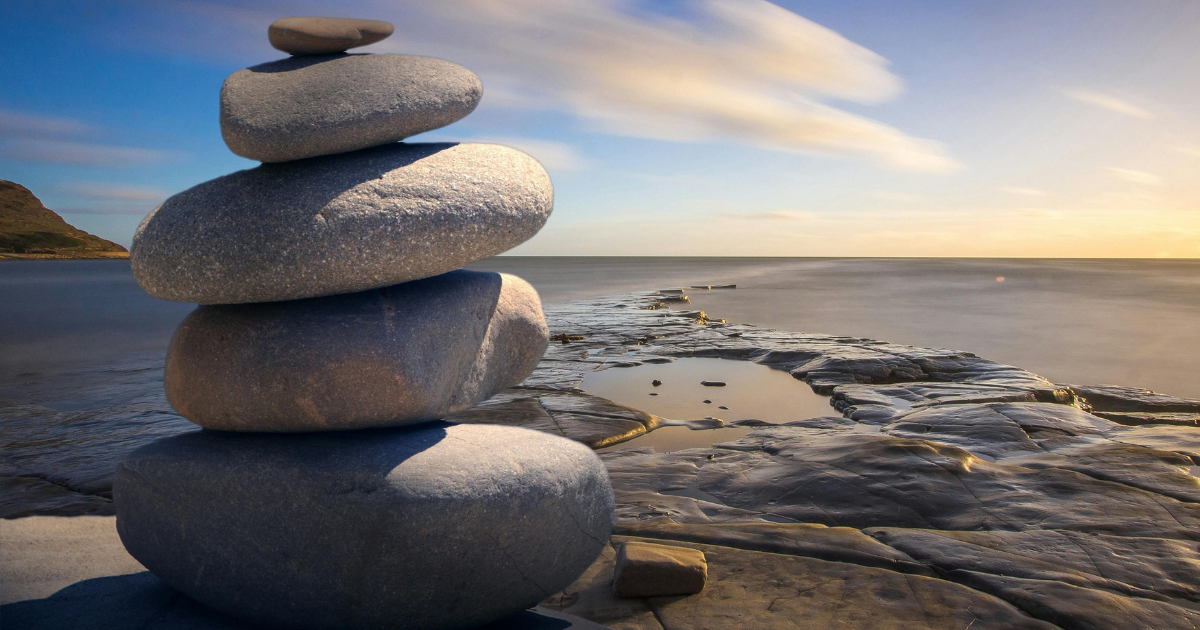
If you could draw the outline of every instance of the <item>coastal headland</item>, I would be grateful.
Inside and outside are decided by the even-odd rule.
[[[93,235],[70,225],[55,212],[47,208],[30,190],[14,182],[0,179],[0,260],[73,259],[129,259],[129,251],[120,245]]]

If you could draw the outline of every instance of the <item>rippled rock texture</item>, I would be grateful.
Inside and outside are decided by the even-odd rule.
[[[899,345],[867,339],[791,333],[716,322],[696,311],[651,309],[660,295],[620,297],[544,307],[553,342],[535,372],[522,383],[451,420],[525,426],[600,447],[616,494],[617,534],[591,570],[545,604],[619,628],[773,627],[904,628],[1195,628],[1200,619],[1200,429],[1184,421],[1200,401],[1165,400],[1142,390],[1055,384],[1028,372],[961,352]],[[786,371],[831,396],[830,416],[760,427],[737,441],[661,455],[646,449],[620,449],[620,442],[661,426],[664,420],[578,391],[586,372],[665,362],[691,356],[748,360]],[[613,597],[611,581],[616,547],[628,540],[656,541],[701,549],[708,562],[709,582],[698,596],[623,600]],[[81,475],[62,474],[31,456],[23,468],[68,484],[87,478],[88,488],[103,488],[99,458]]]

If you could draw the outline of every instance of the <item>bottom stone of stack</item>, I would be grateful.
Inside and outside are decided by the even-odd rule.
[[[524,429],[490,425],[457,425],[437,422],[409,428],[309,434],[240,434],[200,431],[159,440],[135,451],[119,466],[114,485],[118,535],[131,555],[170,585],[206,605],[255,623],[292,628],[467,628],[528,608],[572,583],[596,559],[612,532],[613,496],[605,468],[592,451],[577,442]]]

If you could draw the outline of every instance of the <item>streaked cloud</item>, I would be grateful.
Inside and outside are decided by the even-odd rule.
[[[834,31],[764,0],[702,0],[681,4],[683,15],[654,14],[652,6],[617,0],[451,0],[404,3],[370,0],[356,3],[355,11],[394,22],[397,35],[371,47],[371,51],[427,54],[459,62],[483,77],[486,105],[567,112],[578,117],[587,128],[609,134],[682,142],[730,142],[786,151],[861,156],[900,170],[944,172],[959,166],[941,143],[911,136],[891,126],[832,106],[831,99],[874,104],[897,97],[902,81],[888,70],[888,60]],[[266,26],[266,16],[293,14],[304,5],[276,0],[245,9],[205,0],[185,0],[167,5],[197,23],[220,19],[230,39]],[[212,50],[221,44],[207,27],[194,29],[193,39],[172,46]]]
[[[159,162],[179,155],[175,152],[108,144],[96,141],[104,135],[106,130],[77,119],[45,116],[39,114],[0,108],[0,159],[27,162],[108,167],[127,167]]]
[[[170,194],[161,189],[151,187],[87,182],[78,182],[62,185],[63,190],[72,195],[102,201],[129,201],[158,203],[166,199]]]
[[[729,211],[719,212],[715,214],[723,218],[738,221],[813,221],[818,219],[819,215],[814,212],[788,209],[746,212]]]
[[[35,137],[51,137],[74,136],[96,132],[95,128],[87,123],[75,119],[45,116],[7,109],[0,108],[0,138]]]
[[[1081,89],[1065,89],[1063,95],[1089,105],[1141,119],[1150,120],[1155,117],[1153,113],[1119,98],[1091,90]]]
[[[576,148],[568,144],[556,141],[529,138],[502,136],[486,136],[473,139],[474,142],[485,142],[509,146],[520,150],[534,157],[549,171],[577,171],[589,169],[591,164]]]
[[[1163,183],[1163,178],[1157,175],[1141,171],[1114,167],[1105,167],[1107,171],[1118,178],[1129,182],[1141,185],[1157,186]]]
[[[36,138],[18,138],[11,141],[0,143],[0,158],[17,161],[105,167],[129,167],[165,161],[176,154],[172,152],[125,146]]]
[[[1034,188],[1010,186],[1001,187],[1001,191],[1014,195],[1030,197],[1039,197],[1048,195],[1046,191]]]
[[[1200,157],[1200,148],[1190,145],[1176,145],[1171,147],[1176,151],[1185,155],[1193,157]]]
[[[910,193],[891,191],[877,191],[871,194],[873,198],[883,201],[896,202],[914,202],[922,200],[922,196]]]

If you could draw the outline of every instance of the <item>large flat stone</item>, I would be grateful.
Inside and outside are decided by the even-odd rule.
[[[464,628],[529,608],[571,583],[599,555],[611,532],[613,496],[603,464],[587,447],[567,439],[510,427],[433,423],[413,429],[294,435],[238,434],[200,431],[161,440],[136,450],[118,469],[114,486],[118,533],[130,554],[167,583],[210,607],[255,623],[292,628]]]
[[[520,381],[534,369],[546,348],[548,333],[536,291],[527,282],[511,275],[461,270],[430,278],[365,292],[305,300],[259,304],[202,306],[187,317],[177,330],[168,349],[163,381],[169,403],[183,416],[205,428],[236,431],[316,431],[396,426],[438,419],[465,409]]]
[[[145,219],[134,237],[130,258],[135,278],[145,291],[159,298],[210,304],[278,301],[361,291],[441,274],[514,247],[536,234],[552,212],[553,194],[549,176],[536,160],[512,148],[487,144],[400,144],[341,156],[262,166],[211,180],[171,197]]]
[[[455,122],[472,112],[482,96],[482,86],[477,76],[462,66],[435,58],[392,54],[370,55],[331,54],[288,58],[237,71],[226,79],[220,97],[220,122],[224,141],[235,154],[265,162],[280,162],[352,151],[390,143]]]

